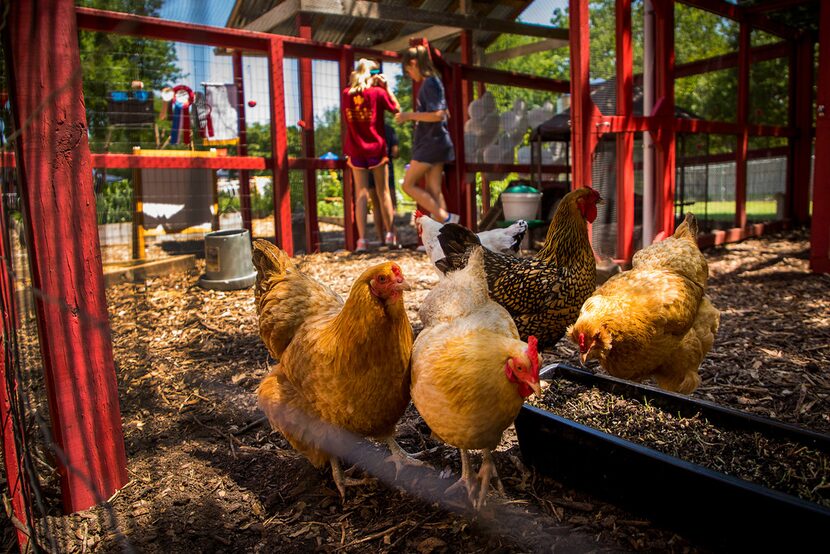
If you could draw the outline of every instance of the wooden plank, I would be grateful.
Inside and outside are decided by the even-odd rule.
[[[656,99],[654,116],[673,117],[675,108],[674,87],[674,63],[675,59],[674,44],[674,3],[654,1],[655,27],[655,95]],[[663,231],[670,236],[674,230],[674,206],[676,171],[676,133],[673,127],[659,129],[655,163],[656,175],[655,184],[656,192],[655,196],[656,204],[655,214],[656,222],[654,230],[655,234]]]
[[[424,37],[430,42],[434,41],[458,34],[463,30],[458,27],[444,26],[434,25],[417,32],[402,36],[396,38],[382,43],[376,44],[372,47],[379,50],[400,51],[408,47],[411,39]]]
[[[294,250],[293,245],[292,222],[288,168],[284,75],[284,55],[283,40],[274,37],[271,42],[269,61],[269,76],[271,99],[271,133],[273,166],[272,171],[275,236],[277,246],[283,249],[289,256],[293,256]]]
[[[811,231],[811,252],[810,265],[813,272],[830,273],[830,70],[830,40],[824,40],[819,42],[819,61],[816,103],[817,110],[816,119],[815,154],[812,220]],[[820,15],[820,36],[830,38],[830,2],[821,2]]]
[[[567,40],[559,39],[545,39],[540,41],[489,53],[484,55],[484,65],[488,65],[502,61],[540,52],[553,50],[570,45]]]
[[[354,207],[354,189],[351,169],[345,166],[342,173],[343,180],[344,218],[344,235],[346,249],[352,251],[357,247],[357,231]],[[343,49],[340,54],[339,73],[340,86],[339,90],[345,89],[348,85],[350,74],[354,67],[354,53],[347,49]],[[345,135],[347,127],[347,123],[341,109],[341,144],[345,144]]]
[[[202,44],[251,51],[267,51],[270,37],[265,34],[235,29],[229,29],[171,21],[153,17],[141,16],[82,7],[78,7],[75,11],[78,29],[131,36],[197,44]]]
[[[595,139],[592,117],[595,107],[590,97],[589,71],[590,59],[590,28],[588,4],[582,0],[570,0],[569,9],[571,29],[570,42],[571,59],[570,72],[572,155],[572,172],[571,187],[576,188],[592,185],[592,155]]]
[[[3,34],[9,62],[12,109],[20,135],[16,144],[19,180],[24,216],[28,224],[28,243],[40,343],[51,422],[52,439],[62,454],[55,457],[60,477],[63,508],[67,513],[82,510],[107,499],[128,480],[108,313],[104,288],[82,83],[75,7],[72,0],[36,0],[8,4]]]
[[[791,159],[793,170],[792,195],[790,201],[794,222],[798,224],[807,224],[810,216],[810,182],[812,149],[813,111],[814,57],[814,43],[810,38],[804,37],[796,43],[795,60],[791,68],[791,81],[795,90],[790,102],[792,107],[794,120],[791,124],[799,131],[790,141],[794,151]]]
[[[564,81],[490,68],[477,67],[461,65],[461,74],[463,79],[507,86],[554,92],[565,93],[570,92],[570,82]]]
[[[467,30],[514,34],[568,40],[568,30],[564,29],[497,19],[484,18],[476,16],[433,11],[413,8],[409,8],[366,0],[300,0],[300,11],[307,13],[362,18],[409,23],[455,27]]]
[[[738,78],[737,89],[737,123],[741,128],[741,132],[737,138],[737,146],[735,154],[736,170],[735,193],[735,226],[739,228],[745,227],[747,220],[746,208],[748,165],[747,167],[748,133],[746,126],[749,118],[750,71],[749,52],[751,45],[751,26],[741,22],[739,36]]]
[[[629,131],[617,134],[616,139],[616,149],[617,161],[616,168],[617,190],[617,258],[630,261],[634,252],[634,242],[633,238],[635,205],[633,156],[634,152],[634,133]],[[633,64],[632,41],[631,0],[616,0],[616,79],[617,111],[622,118],[631,117],[633,110]]]
[[[292,19],[298,14],[301,4],[300,0],[282,0],[282,1],[259,17],[253,21],[245,25],[242,29],[247,31],[268,33],[273,31],[278,26]]]
[[[299,63],[301,108],[302,118],[305,124],[301,130],[304,155],[308,158],[315,158],[315,152],[312,61],[310,58],[300,58]],[[305,238],[306,253],[320,252],[320,245],[317,206],[317,172],[312,168],[306,168],[303,174],[304,180]],[[311,16],[299,15],[297,19],[298,33],[301,38],[312,40]]]

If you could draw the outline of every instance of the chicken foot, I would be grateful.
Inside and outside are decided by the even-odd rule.
[[[332,457],[330,461],[333,479],[342,499],[345,499],[346,491],[346,487],[351,486],[365,485],[375,483],[377,479],[371,478],[354,479],[346,476],[346,472],[342,468],[339,459]]]
[[[401,447],[393,437],[389,437],[386,441],[390,451],[390,456],[384,461],[390,461],[395,464],[396,474],[395,478],[397,479],[402,469],[406,466],[427,467],[427,464],[415,458],[422,453],[409,454]]]
[[[480,487],[477,501],[474,504],[475,509],[479,510],[483,505],[488,492],[491,480],[494,480],[496,489],[502,494],[506,493],[499,477],[489,449],[482,449],[482,463],[480,467],[478,475]]]
[[[466,490],[469,501],[474,505],[478,492],[478,481],[473,475],[471,468],[471,464],[468,451],[464,449],[459,449],[462,466],[461,478],[445,490],[444,494],[445,496],[454,491],[463,487]]]

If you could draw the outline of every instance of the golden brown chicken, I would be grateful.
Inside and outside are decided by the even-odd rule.
[[[587,222],[593,222],[597,214],[596,204],[602,200],[599,193],[589,187],[583,187],[570,192],[560,201],[549,228],[543,248],[532,258],[519,258],[484,250],[484,265],[490,296],[507,310],[514,319],[521,337],[525,339],[530,335],[536,336],[540,347],[552,346],[564,335],[566,328],[576,320],[580,308],[596,287],[596,260],[588,237]],[[464,267],[469,251],[480,242],[473,232],[457,224],[448,224],[441,228],[438,239],[446,257],[435,264],[444,273]]]
[[[254,241],[253,262],[257,269],[256,302],[261,338],[277,362],[258,388],[258,402],[274,428],[280,431],[294,447],[319,468],[329,460],[338,490],[345,496],[346,480],[338,460],[326,451],[325,431],[329,424],[362,436],[387,440],[394,456],[405,456],[393,437],[396,425],[410,401],[410,380],[409,363],[413,341],[412,329],[404,307],[402,292],[410,288],[397,264],[389,262],[370,267],[355,281],[345,302],[332,290],[301,272],[284,252],[266,240]]]
[[[698,248],[696,240],[698,228],[695,216],[687,213],[685,221],[678,226],[673,236],[649,246],[634,255],[632,269],[614,276],[604,284],[586,301],[576,322],[569,330],[569,339],[579,347],[581,360],[597,359],[602,367],[613,376],[638,381],[651,377],[663,388],[674,392],[692,393],[700,383],[698,368],[712,346],[719,323],[719,314],[705,294],[708,277],[708,264]]]
[[[505,309],[489,299],[483,265],[483,249],[479,247],[471,254],[467,268],[449,274],[437,284],[424,301],[419,314],[425,326],[415,342],[412,358],[412,397],[416,407],[434,434],[444,442],[460,449],[462,465],[462,477],[451,489],[463,486],[476,509],[483,504],[492,478],[501,487],[491,453],[501,440],[502,433],[514,420],[525,398],[534,392],[540,394],[539,361],[535,338],[531,336],[526,344],[520,340],[515,324]],[[481,449],[483,458],[477,481],[473,478],[468,453],[469,449]]]

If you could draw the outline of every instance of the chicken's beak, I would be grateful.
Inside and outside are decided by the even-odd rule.
[[[541,398],[542,394],[542,390],[540,381],[535,383],[528,383],[528,384],[531,388],[533,392],[537,397],[537,398]]]
[[[579,358],[580,364],[584,369],[587,360],[588,354],[587,350],[586,352],[582,353],[579,354]]]
[[[412,290],[412,287],[405,279],[393,285],[394,289],[398,291],[408,291]]]

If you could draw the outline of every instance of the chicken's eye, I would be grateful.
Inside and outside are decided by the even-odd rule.
[[[378,277],[378,282],[380,283],[384,283],[387,281],[387,277],[383,275],[382,275]]]

